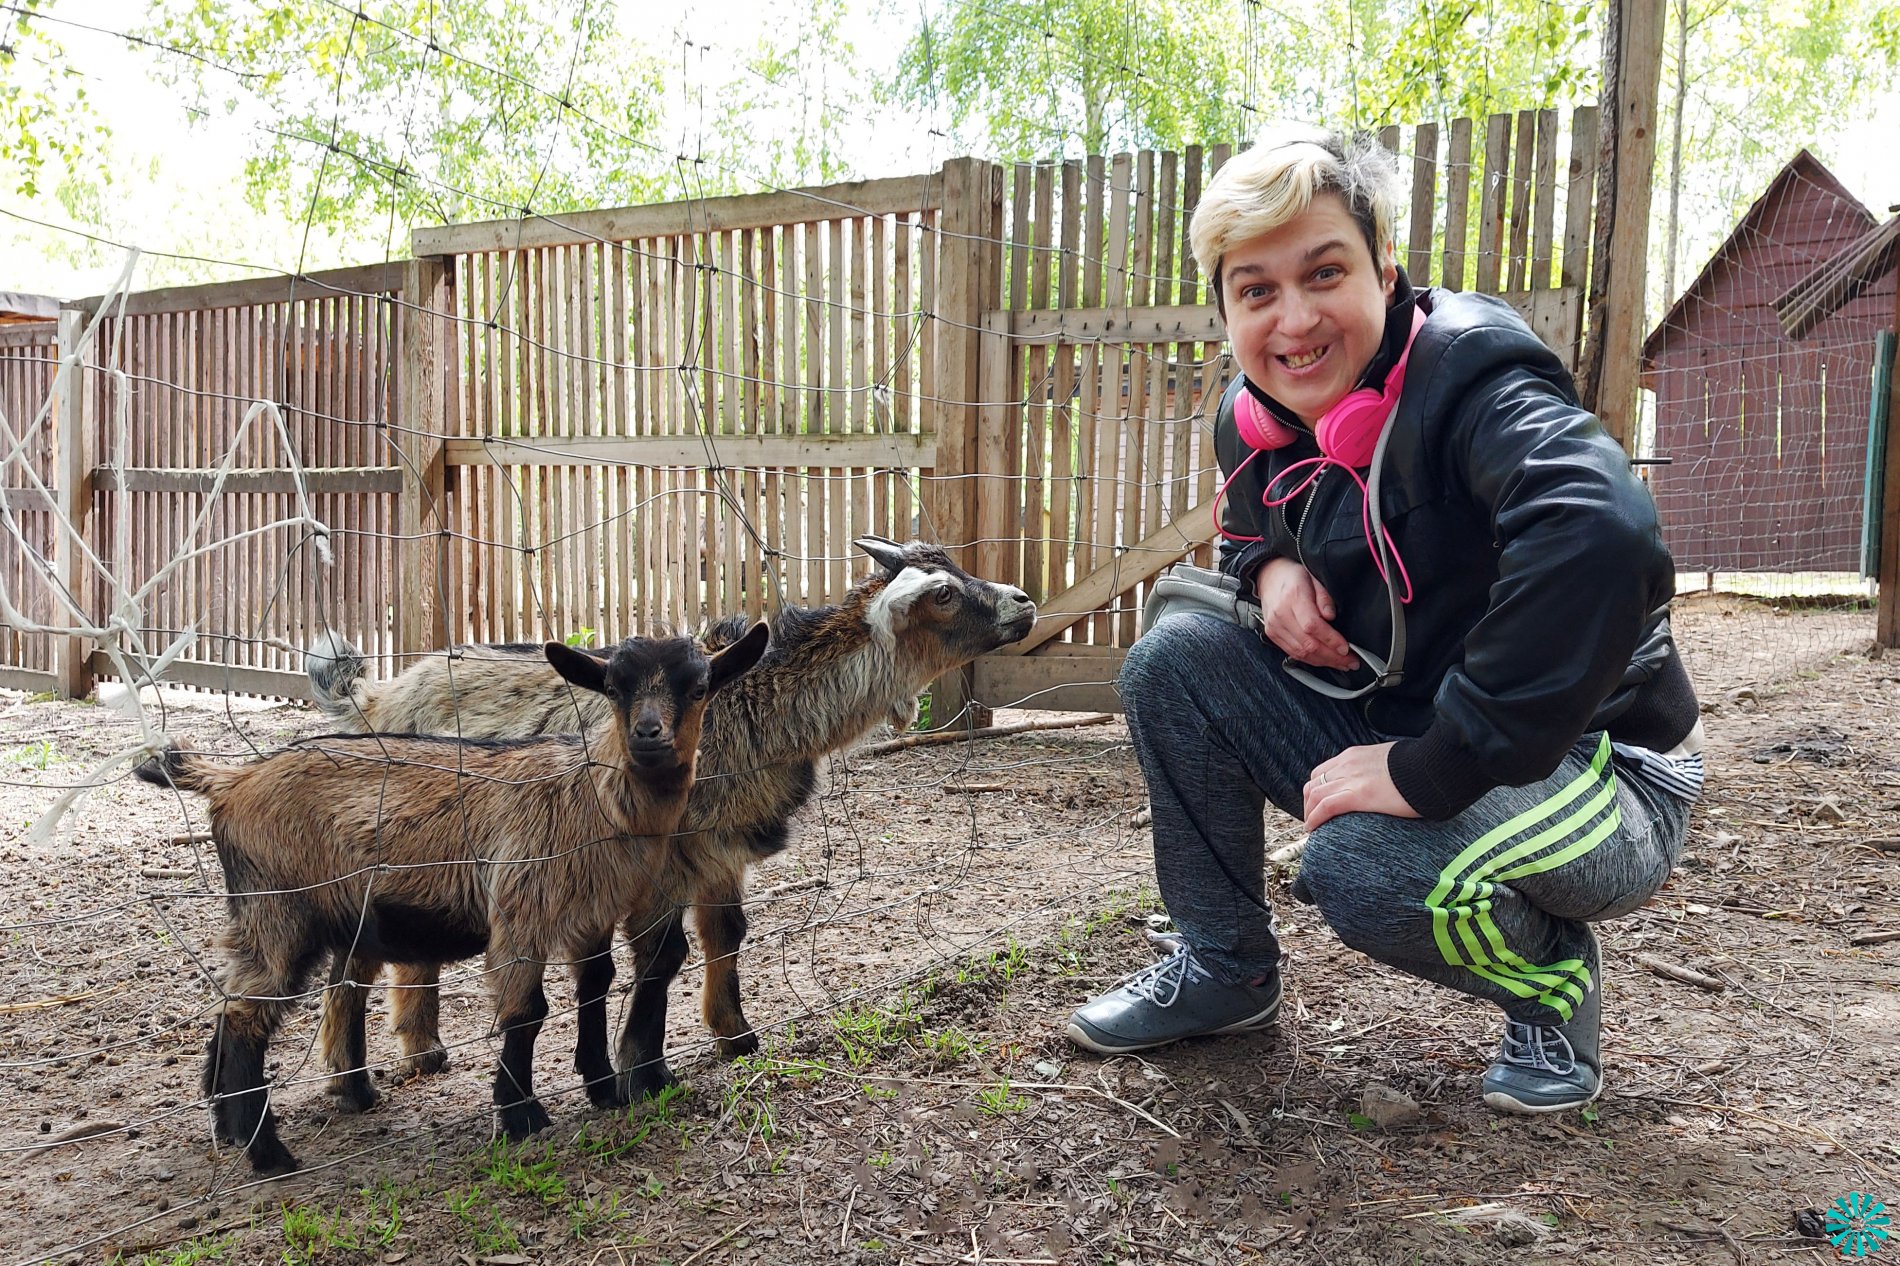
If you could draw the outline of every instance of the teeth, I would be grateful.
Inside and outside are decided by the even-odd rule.
[[[1327,350],[1323,347],[1305,354],[1282,357],[1283,361],[1291,368],[1297,369],[1306,367],[1317,361]]]

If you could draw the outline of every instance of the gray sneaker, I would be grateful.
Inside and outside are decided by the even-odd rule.
[[[1065,1032],[1080,1047],[1109,1055],[1153,1048],[1191,1037],[1248,1031],[1268,1026],[1276,1018],[1282,994],[1277,968],[1262,986],[1224,984],[1210,975],[1188,947],[1180,944],[1173,954],[1121,980],[1115,988],[1085,1004],[1071,1016]]]
[[[1566,1023],[1559,1025],[1534,1025],[1507,1021],[1499,1055],[1484,1075],[1482,1083],[1484,1103],[1496,1111],[1517,1114],[1540,1114],[1588,1105],[1601,1093],[1601,950],[1593,931],[1589,943],[1590,986]]]

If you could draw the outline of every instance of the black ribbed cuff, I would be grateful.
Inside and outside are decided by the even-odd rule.
[[[1258,602],[1258,595],[1254,590],[1254,575],[1262,564],[1273,554],[1271,543],[1265,541],[1247,543],[1233,559],[1230,573],[1241,581],[1241,598]]]
[[[1459,743],[1446,726],[1435,722],[1421,737],[1398,739],[1388,751],[1387,769],[1396,789],[1422,818],[1439,822],[1455,816],[1499,784],[1482,770],[1476,758]]]

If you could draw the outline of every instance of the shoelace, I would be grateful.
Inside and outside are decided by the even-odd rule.
[[[1119,987],[1134,993],[1163,1008],[1173,1005],[1186,985],[1196,979],[1209,978],[1209,974],[1198,962],[1190,950],[1183,946],[1169,956],[1134,973],[1122,981]]]
[[[1564,1076],[1572,1074],[1576,1067],[1574,1049],[1558,1027],[1507,1022],[1501,1050],[1501,1061],[1508,1064]]]

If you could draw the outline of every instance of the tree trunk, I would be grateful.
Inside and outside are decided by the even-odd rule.
[[[1688,88],[1687,59],[1688,34],[1690,29],[1688,0],[1677,0],[1677,69],[1672,127],[1671,160],[1665,250],[1665,289],[1661,300],[1666,309],[1676,298],[1679,234],[1679,205],[1683,151],[1684,118]]]

